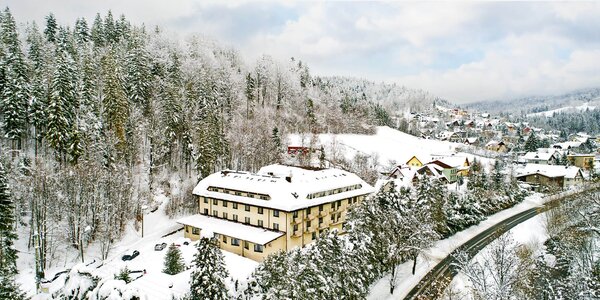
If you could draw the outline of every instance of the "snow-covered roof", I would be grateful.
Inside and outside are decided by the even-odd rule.
[[[516,171],[517,176],[525,176],[535,174],[540,174],[549,177],[563,177],[571,179],[575,178],[580,171],[579,167],[572,166],[550,165],[528,164],[522,168]]]
[[[194,227],[199,228],[205,232],[212,233],[216,233],[236,238],[257,244],[264,245],[285,234],[282,232],[269,230],[262,228],[256,227],[209,216],[198,214],[178,219],[177,223]]]
[[[547,161],[549,160],[555,155],[556,151],[550,151],[546,152],[528,152],[522,157],[529,161]]]
[[[374,192],[374,188],[353,173],[338,169],[311,169],[274,164],[262,168],[256,173],[229,171],[224,171],[212,174],[200,181],[194,189],[193,194],[206,197],[214,198],[251,205],[288,211],[292,211],[356,196],[366,195]],[[209,191],[209,187],[260,194],[269,196],[269,200],[255,198],[215,191]],[[315,195],[315,193],[322,193],[322,195]]]
[[[562,149],[567,149],[580,147],[582,143],[581,142],[577,142],[571,141],[572,142],[567,142],[557,143],[552,146],[555,147],[559,147]]]

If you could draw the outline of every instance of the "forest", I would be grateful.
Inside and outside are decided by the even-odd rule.
[[[372,133],[376,125],[393,125],[392,116],[396,112],[431,107],[436,98],[423,91],[410,89],[396,84],[375,83],[355,78],[312,76],[308,64],[295,57],[282,62],[265,55],[254,62],[246,62],[236,50],[220,45],[218,41],[198,35],[181,37],[158,27],[154,28],[131,24],[123,15],[116,17],[109,11],[90,20],[80,18],[70,25],[49,13],[41,25],[25,20],[18,24],[7,7],[0,14],[0,159],[5,173],[5,184],[10,187],[11,203],[3,218],[28,230],[28,250],[36,249],[36,272],[41,278],[46,268],[55,265],[64,251],[78,251],[83,262],[86,247],[91,243],[100,243],[104,259],[132,219],[136,228],[145,209],[155,207],[154,197],[159,191],[170,197],[168,213],[194,212],[191,190],[197,181],[210,173],[226,168],[253,171],[267,164],[278,162],[287,145],[286,134],[300,133],[309,137],[318,133]],[[342,165],[351,168],[356,164],[346,162]],[[14,240],[12,235],[2,239]]]

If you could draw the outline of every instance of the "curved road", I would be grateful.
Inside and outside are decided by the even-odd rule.
[[[526,210],[513,216],[507,218],[477,235],[456,249],[441,261],[421,279],[421,281],[410,291],[404,299],[408,300],[419,299],[432,299],[442,291],[444,290],[451,280],[457,273],[453,266],[456,261],[454,257],[457,253],[464,252],[471,257],[473,256],[503,233],[511,229],[517,225],[541,213],[557,206],[565,199],[574,196],[591,191],[599,187],[595,185],[580,191],[558,196],[551,196],[550,201],[543,205]]]

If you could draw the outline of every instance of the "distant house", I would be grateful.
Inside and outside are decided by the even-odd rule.
[[[454,182],[456,180],[455,176],[468,176],[470,168],[470,162],[468,158],[463,156],[458,156],[451,155],[447,156],[432,156],[433,160],[427,164],[435,164],[439,166],[444,168],[444,173],[448,178],[450,182]]]
[[[572,165],[576,166],[585,170],[590,170],[594,168],[594,166],[595,154],[591,153],[593,154],[571,154],[567,155],[567,159],[570,163]]]
[[[570,141],[572,142],[565,142],[553,144],[553,146],[552,147],[556,149],[567,150],[576,149],[580,147],[582,143],[580,142]]]
[[[572,166],[569,167],[565,166],[545,165],[529,164],[522,169],[517,171],[516,179],[520,181],[540,186],[551,186],[561,188],[566,188],[580,183],[584,181],[583,173],[580,168]]]
[[[504,153],[508,151],[508,149],[503,141],[498,141],[492,140],[485,145],[486,150]]]
[[[479,145],[479,141],[477,137],[470,137],[465,139],[464,144],[473,146],[477,146]]]
[[[409,167],[422,167],[423,165],[423,164],[416,156],[412,156],[406,163]]]
[[[553,165],[557,163],[560,159],[560,154],[555,149],[554,151],[550,150],[546,150],[546,152],[528,152],[523,156],[523,160],[528,163],[535,164]]]

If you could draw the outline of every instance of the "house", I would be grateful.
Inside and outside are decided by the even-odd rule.
[[[594,166],[595,154],[591,153],[593,154],[571,154],[567,155],[567,159],[570,163],[572,165],[576,166],[585,170],[590,170],[594,169]]]
[[[576,149],[580,147],[582,143],[580,142],[576,142],[572,141],[570,142],[565,142],[553,144],[552,147],[556,149],[567,150]]]
[[[426,176],[432,179],[444,181],[442,182],[450,182],[449,178],[448,178],[444,172],[444,168],[436,164],[427,164],[416,170],[415,174],[413,175],[412,182],[414,184],[418,182],[420,176],[421,177]]]
[[[412,167],[422,167],[423,165],[423,164],[416,156],[412,156],[406,163],[407,166]]]
[[[434,165],[434,169],[436,170],[436,173],[441,172],[441,176],[436,176],[441,178],[442,177],[446,179],[449,183],[453,183],[457,181],[458,174],[458,169],[454,166],[452,166],[440,160],[435,160],[433,161],[428,163],[426,166]],[[431,172],[431,173],[427,175],[431,175],[436,174]]]
[[[455,156],[453,153],[452,155],[440,156],[431,156],[434,160],[429,163],[434,163],[443,166],[443,165],[447,166],[451,169],[456,169],[456,176],[468,176],[470,168],[470,162],[468,158],[464,156]]]
[[[569,166],[527,164],[523,169],[517,171],[517,180],[540,186],[549,186],[561,188],[566,188],[580,183],[584,181],[583,173],[579,167]]]
[[[508,149],[503,141],[498,141],[492,140],[485,145],[486,150],[504,153],[508,151]]]
[[[477,137],[469,137],[471,138],[466,138],[464,142],[465,145],[477,146],[479,145],[479,141]]]
[[[338,169],[328,169],[295,167],[275,164],[263,167],[256,173],[225,170],[208,176],[199,182],[193,191],[200,213],[180,219],[176,222],[184,226],[184,236],[193,240],[199,239],[201,235],[217,237],[221,249],[261,262],[270,254],[280,251],[288,251],[295,247],[301,247],[317,239],[319,233],[326,229],[336,229],[343,232],[348,210],[362,201],[366,196],[375,191],[372,187],[354,174]]]
[[[541,150],[539,148],[537,152],[528,152],[523,156],[523,160],[528,163],[535,164],[539,164],[552,165],[557,164],[560,160],[561,156],[558,151],[549,149]]]

